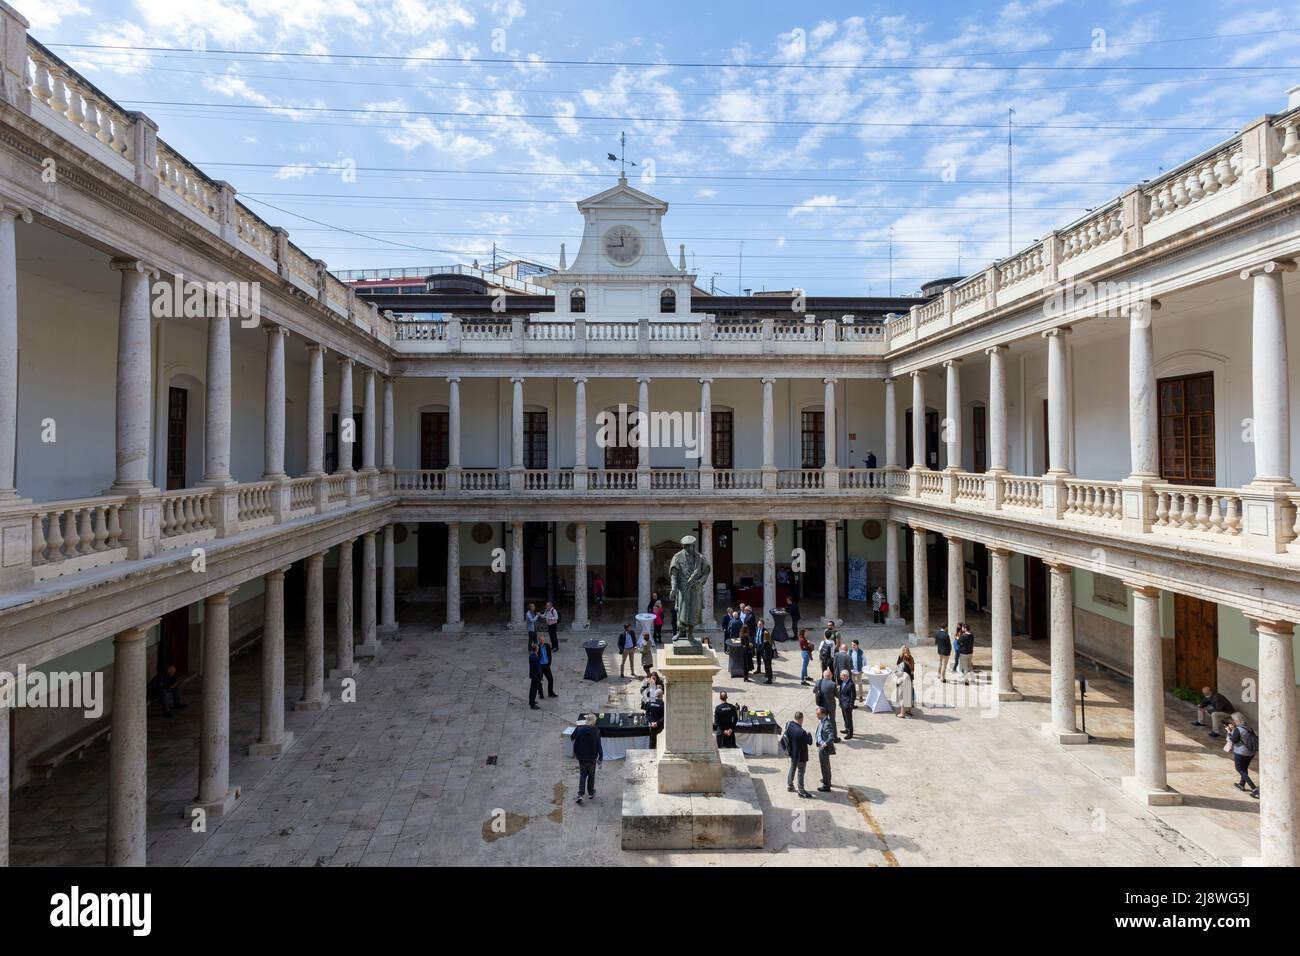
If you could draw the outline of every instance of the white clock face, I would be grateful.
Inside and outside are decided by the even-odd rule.
[[[625,225],[616,225],[604,234],[603,245],[604,253],[611,262],[617,265],[626,266],[636,262],[642,254],[642,240],[640,234],[632,227]]]

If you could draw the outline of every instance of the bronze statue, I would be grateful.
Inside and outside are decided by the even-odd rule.
[[[669,568],[670,596],[675,612],[675,629],[673,647],[678,654],[702,654],[702,644],[694,638],[693,629],[703,623],[703,592],[711,572],[710,566],[698,549],[695,537],[688,535],[681,539],[682,549],[673,556]]]

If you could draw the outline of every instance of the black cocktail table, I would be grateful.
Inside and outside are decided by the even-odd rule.
[[[608,642],[597,640],[593,640],[582,643],[588,657],[586,668],[583,677],[588,680],[595,681],[605,680],[608,676],[604,665],[603,654]]]

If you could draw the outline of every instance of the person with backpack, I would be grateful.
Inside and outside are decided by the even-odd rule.
[[[1228,738],[1224,748],[1232,753],[1235,768],[1239,775],[1239,781],[1233,786],[1244,792],[1249,792],[1254,799],[1259,799],[1259,789],[1249,776],[1249,768],[1258,752],[1258,737],[1254,730],[1248,726],[1245,715],[1235,711],[1225,726]]]

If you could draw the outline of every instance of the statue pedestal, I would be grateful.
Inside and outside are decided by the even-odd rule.
[[[686,654],[671,646],[666,648],[659,670],[666,683],[663,752],[658,761],[658,789],[660,793],[722,793],[722,769],[715,738],[712,732],[712,679],[719,669],[713,652]]]

